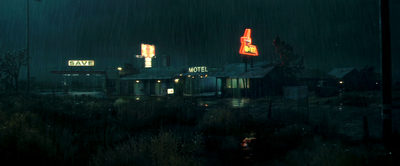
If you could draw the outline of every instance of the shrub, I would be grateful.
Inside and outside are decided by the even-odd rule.
[[[306,148],[293,150],[286,156],[284,160],[288,164],[292,165],[296,165],[319,166],[323,165],[326,166],[338,166],[336,165],[345,166],[349,166],[366,165],[366,156],[362,154],[358,151],[353,150],[345,146],[340,143],[329,142],[325,142],[321,141],[321,138],[316,138],[311,142],[310,142]]]
[[[225,108],[218,108],[216,109],[212,109],[207,111],[198,125],[198,128],[205,133],[215,135],[221,135],[221,134],[225,135],[240,134],[244,132],[245,130],[244,122],[247,116],[242,112],[239,110],[233,110]]]
[[[179,137],[177,133],[161,131],[158,135],[144,134],[139,135],[120,145],[115,148],[106,150],[99,149],[98,153],[92,157],[91,165],[162,165],[202,165],[203,163],[201,158],[203,154],[203,146],[202,135],[195,133],[186,133]]]
[[[20,162],[28,161],[31,162],[43,164],[53,164],[55,157],[55,149],[52,141],[42,134],[42,121],[38,118],[36,114],[30,113],[17,113],[12,115],[10,119],[0,126],[0,159],[5,162],[9,161],[15,163],[15,161]]]

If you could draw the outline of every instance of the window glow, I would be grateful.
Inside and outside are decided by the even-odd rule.
[[[256,46],[255,45],[251,45],[252,41],[250,35],[251,37],[251,29],[246,29],[244,34],[242,38],[241,36],[240,42],[241,40],[241,46],[239,52],[240,54],[254,56],[258,56],[258,51]]]

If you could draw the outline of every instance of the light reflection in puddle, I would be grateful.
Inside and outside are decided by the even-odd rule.
[[[245,106],[245,104],[249,103],[249,99],[244,98],[242,99],[232,99],[231,102],[231,106],[234,107],[241,107]]]

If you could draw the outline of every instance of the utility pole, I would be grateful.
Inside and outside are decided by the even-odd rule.
[[[392,96],[391,92],[392,86],[392,74],[391,53],[390,30],[389,4],[389,0],[380,0],[380,25],[381,45],[381,49],[382,81],[382,107],[381,111],[382,125],[382,139],[386,144],[390,146],[390,141],[392,134],[392,122],[391,118],[392,114],[391,105]]]
[[[26,55],[27,61],[27,82],[26,86],[28,96],[30,93],[30,78],[29,80],[30,75],[30,71],[29,69],[30,67],[29,58],[30,60],[29,55],[29,0],[27,0],[27,7],[26,5],[27,11],[27,17],[26,34],[26,42],[27,48],[26,52],[27,56]]]
[[[27,48],[26,52],[27,56],[26,59],[27,57],[27,83],[26,87],[28,96],[30,93],[30,67],[29,58],[30,60],[29,53],[29,40],[30,42],[29,38],[30,34],[29,36],[29,5],[30,7],[29,2],[29,0],[27,0],[26,6],[27,14],[26,36],[26,42]],[[41,0],[40,0],[36,0],[34,1],[41,2]]]

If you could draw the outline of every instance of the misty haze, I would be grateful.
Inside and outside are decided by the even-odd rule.
[[[55,165],[393,165],[399,165],[400,91],[400,23],[399,2],[391,0],[332,0],[328,1],[282,0],[117,0],[0,0],[0,159],[5,163]]]

